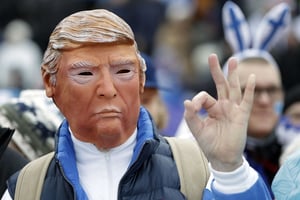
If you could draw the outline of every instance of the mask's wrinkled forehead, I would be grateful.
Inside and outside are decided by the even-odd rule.
[[[69,16],[60,22],[55,29],[51,35],[49,43],[50,43],[53,49],[66,49],[70,48],[75,47],[80,43],[110,43],[115,42],[122,43],[127,42],[134,43],[134,35],[131,29],[127,23],[122,19],[113,13],[103,9],[97,9],[95,10],[91,10],[78,12]]]

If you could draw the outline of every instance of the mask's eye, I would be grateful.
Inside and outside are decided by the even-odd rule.
[[[136,71],[134,67],[135,66],[127,65],[126,66],[112,67],[111,70],[112,75],[116,78],[120,80],[128,80],[132,78],[133,78],[136,73]]]
[[[81,72],[77,75],[85,76],[89,76],[93,75],[92,72],[84,71],[86,72]]]
[[[121,70],[117,71],[117,74],[122,74],[131,72],[133,70],[127,69],[119,69]]]
[[[70,77],[75,81],[78,83],[82,84],[87,83],[93,80],[95,77],[96,72],[92,71],[94,70],[80,69],[75,69],[70,71]]]

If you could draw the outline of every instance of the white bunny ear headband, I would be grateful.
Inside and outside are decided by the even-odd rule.
[[[268,52],[274,45],[283,34],[287,27],[291,19],[290,6],[286,3],[281,3],[271,9],[264,17],[260,23],[257,27],[255,34],[251,34],[249,26],[242,11],[236,4],[231,1],[227,1],[223,7],[222,14],[222,18],[225,37],[226,40],[229,44],[234,52],[233,56],[237,58],[238,62],[246,58],[256,57],[263,58],[275,66],[277,66],[277,64],[272,56]],[[227,62],[224,66],[223,71],[227,76]]]

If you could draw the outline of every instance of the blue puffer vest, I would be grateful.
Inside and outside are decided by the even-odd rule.
[[[131,163],[127,171],[119,183],[118,200],[157,200],[161,199],[168,200],[181,200],[186,199],[180,191],[180,182],[176,165],[173,159],[170,147],[164,138],[157,134],[150,116],[144,108],[141,108],[138,124],[137,142]],[[44,183],[41,196],[41,200],[68,200],[72,199],[83,200],[88,199],[83,189],[80,184],[77,171],[73,145],[68,128],[68,124],[65,120],[58,131],[57,144],[55,158],[51,161]],[[9,180],[8,188],[11,196],[14,196],[17,174]]]

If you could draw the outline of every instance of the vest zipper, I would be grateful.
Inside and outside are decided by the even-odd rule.
[[[111,167],[111,153],[109,151],[105,153],[105,157],[106,163],[105,161],[107,174],[108,181],[108,185],[107,189],[108,195],[106,196],[110,197],[107,199],[112,199],[112,189],[111,191],[112,185],[112,171],[110,165]]]

